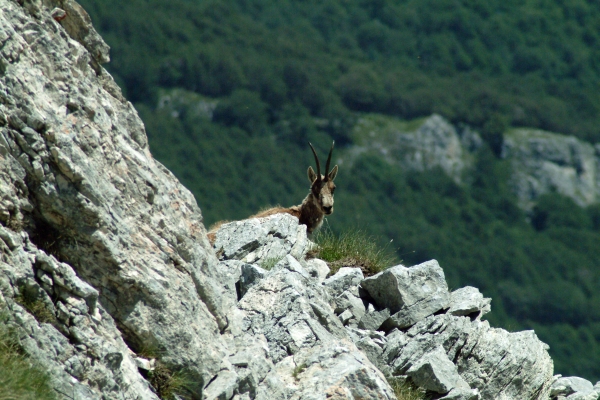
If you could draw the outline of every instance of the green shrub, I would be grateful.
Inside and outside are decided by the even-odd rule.
[[[315,234],[314,241],[319,246],[314,255],[322,259],[328,263],[331,269],[331,274],[335,274],[341,267],[360,267],[365,276],[371,276],[397,263],[393,250],[389,248],[389,243],[383,247],[379,246],[375,239],[359,229],[349,229],[338,236],[329,229],[324,229]]]

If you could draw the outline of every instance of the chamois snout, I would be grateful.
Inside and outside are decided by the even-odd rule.
[[[329,215],[332,214],[333,210],[333,206],[323,206],[323,211],[324,209],[325,214]]]

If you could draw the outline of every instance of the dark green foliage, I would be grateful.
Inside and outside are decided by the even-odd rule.
[[[534,208],[531,218],[531,223],[536,230],[542,231],[554,228],[565,228],[588,229],[592,227],[594,223],[594,216],[586,210],[577,206],[571,199],[555,194],[551,194],[542,196]]]
[[[305,141],[310,140],[322,155],[336,139],[335,160],[351,142],[349,134],[357,111],[373,111],[409,119],[437,112],[456,123],[466,123],[477,128],[488,145],[480,154],[466,185],[457,185],[440,171],[410,174],[368,155],[340,168],[335,213],[327,219],[336,235],[357,226],[384,243],[393,239],[399,258],[409,265],[437,257],[452,288],[474,285],[493,298],[491,324],[514,330],[532,328],[550,345],[557,373],[580,375],[596,381],[600,376],[600,296],[596,293],[600,283],[600,206],[579,209],[569,200],[553,195],[545,196],[529,216],[519,209],[506,184],[511,172],[506,162],[499,160],[503,131],[509,126],[529,126],[570,134],[599,143],[600,109],[600,14],[594,1],[379,0],[375,1],[350,0],[228,0],[130,0],[80,0],[112,49],[109,69],[145,121],[152,152],[194,193],[202,209],[207,226],[220,219],[243,219],[267,205],[298,205],[309,189],[305,168],[314,162]],[[181,106],[176,113],[156,106],[158,95],[164,88],[179,88],[219,100],[212,120]]]
[[[600,42],[600,19],[596,3],[590,0],[563,2],[540,0],[526,2],[445,0],[316,1],[212,0],[197,1],[183,0],[132,0],[124,3],[116,0],[81,0],[112,49],[109,69],[123,86],[129,100],[153,106],[157,87],[179,87],[213,97],[230,96],[235,90],[244,89],[256,93],[268,106],[271,116],[285,104],[299,102],[314,116],[331,118],[331,108],[383,112],[411,118],[437,112],[454,121],[466,122],[481,129],[497,151],[499,136],[505,126],[527,126],[573,134],[591,141],[600,141],[597,128],[600,123],[600,56],[596,50]]]
[[[268,122],[267,105],[261,101],[260,96],[254,92],[243,90],[236,90],[228,97],[221,100],[214,111],[213,117],[213,121],[229,126],[236,126],[243,129],[250,135],[259,135],[266,130],[267,120]]]

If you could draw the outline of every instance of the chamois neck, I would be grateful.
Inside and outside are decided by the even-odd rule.
[[[309,234],[318,229],[319,229],[323,222],[324,214],[317,202],[317,200],[311,190],[302,203],[300,207],[300,216],[299,220],[300,224],[305,224],[307,227],[307,231]]]

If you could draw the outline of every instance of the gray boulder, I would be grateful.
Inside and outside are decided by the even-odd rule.
[[[358,268],[342,267],[332,276],[323,281],[324,286],[333,297],[336,297],[340,295],[345,291],[353,287],[357,287],[364,278],[362,271]]]
[[[268,350],[268,358],[274,363],[274,367],[256,388],[257,399],[325,399],[325,394],[349,391],[365,398],[394,398],[384,377],[356,347],[328,302],[329,296],[324,287],[318,284],[304,271],[277,267],[249,290],[239,303],[241,320],[238,328],[250,337],[265,337]]]
[[[409,327],[418,321],[440,310],[448,307],[450,296],[443,271],[435,259],[409,268],[399,265],[386,270],[364,280],[361,285],[374,300],[377,306],[390,309],[391,316],[386,322],[386,330],[394,327],[403,328]]]
[[[550,398],[565,398],[570,400],[574,399],[581,400],[596,400],[599,394],[595,391],[592,383],[585,379],[578,377],[559,377],[552,385],[550,389]]]
[[[358,295],[358,290],[354,290],[355,294],[351,290],[347,290],[335,298],[331,299],[334,305],[334,311],[337,315],[347,311],[351,314],[351,317],[354,321],[354,325],[358,326],[358,323],[364,315],[366,311],[365,303]]]
[[[0,275],[0,310],[7,323],[16,335],[23,350],[40,366],[47,372],[51,380],[51,386],[60,394],[89,399],[99,399],[109,397],[132,399],[142,396],[146,399],[158,399],[138,369],[138,361],[122,339],[112,317],[97,300],[100,293],[80,279],[69,265],[60,262],[35,246],[29,239],[28,235],[14,233],[0,225]]]
[[[222,271],[206,237],[202,214],[191,193],[167,169],[151,157],[144,126],[132,105],[123,96],[110,74],[99,65],[108,60],[108,47],[95,32],[85,11],[73,0],[18,1],[0,0],[0,98],[0,223],[7,232],[1,274],[12,320],[23,331],[24,347],[34,361],[46,366],[52,375],[51,385],[63,394],[83,393],[78,398],[154,398],[147,381],[139,373],[133,358],[147,348],[156,349],[162,363],[175,370],[183,370],[198,382],[208,384],[222,369],[222,363],[230,351],[221,331],[229,325],[228,316],[237,302],[234,283]],[[38,321],[30,311],[11,301],[23,293],[44,303],[50,323]]]
[[[450,314],[457,316],[463,316],[477,314],[476,318],[480,319],[481,316],[491,311],[490,302],[491,304],[491,298],[484,298],[477,288],[466,286],[468,287],[461,288],[454,291],[450,294],[450,306],[447,312]]]
[[[456,388],[451,390],[448,394],[440,398],[440,400],[479,400],[480,398],[479,391],[476,389],[464,389]]]
[[[306,266],[305,268],[309,274],[319,282],[323,282],[326,279],[330,272],[330,268],[325,261],[315,258],[306,261]]]
[[[440,345],[423,356],[408,369],[406,373],[418,386],[437,393],[445,394],[456,388],[470,390],[468,384],[462,379],[458,373],[456,365],[449,360],[443,347]]]
[[[381,310],[377,310],[372,304],[368,304],[368,305],[363,316],[360,320],[358,324],[358,328],[372,330],[378,330],[386,320],[390,317],[390,313],[389,309],[385,308]]]
[[[275,263],[289,254],[299,260],[303,259],[310,246],[306,233],[306,226],[298,224],[298,219],[289,214],[278,214],[265,218],[253,218],[224,224],[215,233],[214,249],[221,260],[236,259],[251,264],[263,265],[267,263]]]
[[[541,342],[532,331],[510,333],[500,329],[490,328],[488,321],[473,321],[469,318],[443,314],[428,317],[411,327],[406,333],[395,331],[388,336],[388,341],[384,349],[384,356],[391,367],[394,375],[403,375],[425,355],[441,345],[444,349],[448,358],[454,361],[462,378],[474,389],[478,389],[482,399],[514,398],[543,399],[548,398],[552,376],[553,364],[547,352],[548,346]]]
[[[251,287],[267,275],[267,271],[255,265],[243,263],[241,267],[241,272],[239,280],[239,294],[242,298],[249,289]]]

